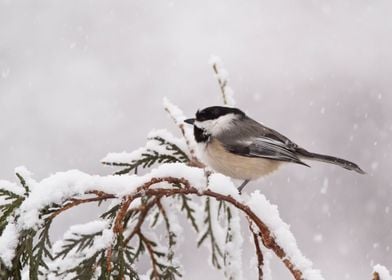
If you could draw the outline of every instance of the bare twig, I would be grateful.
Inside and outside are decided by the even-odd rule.
[[[210,59],[210,63],[212,66],[215,73],[215,77],[217,78],[221,93],[224,105],[233,106],[235,105],[235,101],[232,95],[233,95],[233,91],[228,85],[228,75],[227,71],[223,68],[222,63],[219,57],[213,56]]]
[[[225,91],[225,90],[228,81],[226,79],[222,79],[219,74],[218,65],[217,63],[214,63],[212,66],[217,78],[219,85],[223,100],[223,102],[226,106],[228,103],[227,97]]]

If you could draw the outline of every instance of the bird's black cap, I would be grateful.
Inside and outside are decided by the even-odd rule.
[[[219,106],[214,106],[210,107],[207,107],[200,111],[197,111],[196,116],[196,120],[199,121],[211,120],[219,118],[221,116],[229,114],[234,114],[238,115],[245,116],[245,113],[240,110],[236,108]]]

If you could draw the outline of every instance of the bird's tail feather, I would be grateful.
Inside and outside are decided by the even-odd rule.
[[[355,171],[361,174],[365,174],[365,172],[356,164],[352,162],[346,160],[331,156],[309,152],[304,149],[298,147],[297,151],[298,155],[299,155],[306,159],[315,160],[328,163],[334,164],[346,169]]]

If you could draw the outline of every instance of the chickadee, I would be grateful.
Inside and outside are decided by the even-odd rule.
[[[337,165],[349,170],[353,170],[361,174],[365,173],[359,166],[346,160],[326,155],[312,153],[302,148],[278,132],[263,125],[250,118],[243,112],[236,108],[215,106],[208,107],[196,113],[196,118],[187,119],[185,122],[194,126],[194,137],[207,164],[215,170],[232,178],[245,180],[238,189],[240,193],[250,180],[254,180],[270,173],[277,169],[281,164],[290,162],[310,166],[302,161],[304,159],[315,160]]]

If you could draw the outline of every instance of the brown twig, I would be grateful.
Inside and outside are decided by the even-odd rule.
[[[374,271],[372,280],[382,280],[377,272],[375,272]]]
[[[111,270],[111,266],[112,250],[112,246],[109,246],[108,250],[107,248],[106,257],[106,262],[107,270],[110,274]]]
[[[96,197],[83,199],[70,199],[71,202],[64,205],[63,207],[56,211],[52,213],[49,217],[49,219],[53,219],[54,218],[58,215],[67,210],[80,204],[92,202],[101,201],[109,199],[115,198],[116,196],[112,194],[108,194],[100,192],[100,195]]]
[[[123,230],[124,230],[123,223],[122,224],[125,215],[130,205],[134,198],[131,196],[126,196],[125,198],[124,196],[122,203],[121,202],[121,207],[116,216],[113,228],[113,232],[118,234],[122,234]]]
[[[129,235],[124,241],[124,244],[128,244],[129,242],[136,234],[140,233],[141,226],[142,226],[149,211],[159,200],[160,198],[161,197],[157,196],[151,202],[146,205],[141,205],[140,210],[140,212],[137,224],[135,225],[133,230]]]

